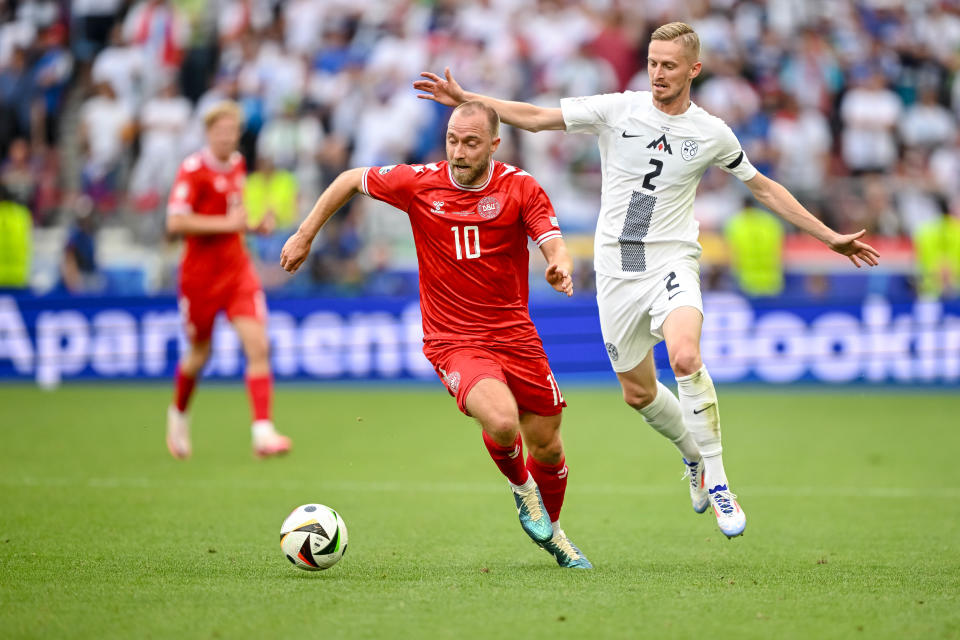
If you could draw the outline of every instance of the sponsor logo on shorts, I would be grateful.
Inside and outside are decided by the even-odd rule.
[[[699,149],[698,144],[693,140],[686,140],[682,142],[681,152],[681,156],[684,160],[688,161],[695,157]]]
[[[617,361],[619,357],[619,353],[617,348],[614,344],[607,342],[606,344],[606,348],[610,358],[613,361]]]
[[[444,372],[444,381],[448,387],[453,393],[457,393],[461,379],[459,372],[452,372],[448,374]]]
[[[499,215],[502,206],[495,196],[487,196],[480,200],[477,207],[477,212],[483,219],[491,219]]]

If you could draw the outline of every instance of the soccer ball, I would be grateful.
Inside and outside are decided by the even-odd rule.
[[[281,547],[288,560],[298,568],[310,571],[316,571],[330,568],[340,560],[347,548],[348,536],[346,525],[340,515],[331,508],[321,504],[307,504],[296,508],[284,521],[281,528]]]

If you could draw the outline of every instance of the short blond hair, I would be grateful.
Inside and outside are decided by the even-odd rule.
[[[700,41],[698,36],[691,26],[682,22],[673,22],[661,26],[655,30],[651,36],[651,40],[668,41],[670,42],[678,40],[680,45],[687,51],[694,62],[699,61],[700,51]]]
[[[230,100],[224,100],[213,105],[204,115],[203,119],[205,128],[209,130],[218,119],[225,117],[234,117],[242,126],[243,120],[243,114],[242,109],[237,102]]]

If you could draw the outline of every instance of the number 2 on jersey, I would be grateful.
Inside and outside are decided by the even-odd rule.
[[[461,250],[461,240],[460,227],[454,226],[450,228],[454,234],[457,260],[462,260],[465,253],[467,259],[474,259],[480,257],[479,232],[478,226],[463,226],[463,247]],[[472,243],[471,240],[471,231],[472,233]]]

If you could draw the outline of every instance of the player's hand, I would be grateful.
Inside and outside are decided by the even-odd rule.
[[[868,244],[859,240],[865,233],[865,229],[853,234],[839,234],[827,245],[834,251],[848,257],[858,269],[861,265],[861,260],[865,265],[876,266],[879,262],[879,252]]]
[[[280,264],[283,269],[291,274],[296,272],[306,259],[309,253],[312,241],[298,231],[291,236],[285,243],[281,252]]]
[[[248,227],[247,211],[242,204],[237,203],[229,206],[226,217],[227,219],[228,232],[246,232]]]
[[[413,88],[430,95],[418,94],[416,98],[432,100],[447,106],[455,107],[466,101],[465,92],[455,80],[450,71],[449,67],[445,67],[445,79],[430,72],[422,72],[420,76],[428,79],[414,81]]]
[[[571,276],[569,272],[555,264],[551,264],[546,268],[545,277],[548,283],[557,291],[566,294],[568,297],[573,295],[573,284]]]
[[[268,211],[257,225],[250,228],[249,230],[261,235],[269,235],[276,229],[276,219],[273,211]]]

